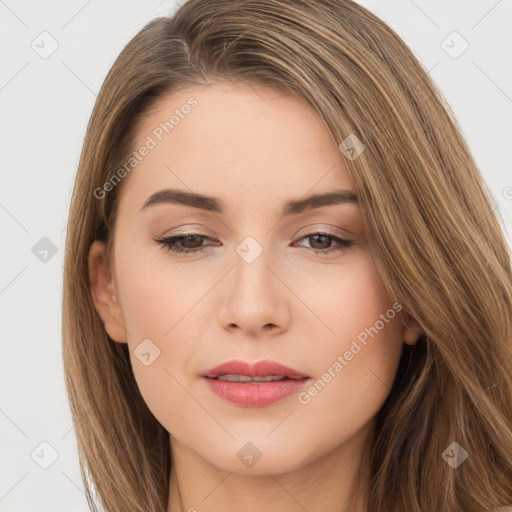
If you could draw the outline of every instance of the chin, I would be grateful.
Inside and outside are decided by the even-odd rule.
[[[288,444],[272,442],[265,438],[249,441],[250,435],[242,441],[232,441],[226,446],[220,446],[220,450],[216,451],[208,456],[209,461],[217,467],[224,470],[246,475],[257,475],[280,474],[299,470],[314,458],[312,454],[308,457],[303,442],[293,442],[290,438]]]

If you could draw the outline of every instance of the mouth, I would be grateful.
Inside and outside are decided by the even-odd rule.
[[[252,364],[241,361],[230,361],[204,372],[201,376],[207,383],[210,390],[220,397],[236,405],[244,407],[263,407],[284,399],[300,391],[311,378],[310,376],[276,362],[267,360]]]
[[[243,383],[258,382],[273,382],[285,380],[302,380],[298,378],[294,378],[283,376],[270,375],[266,376],[253,376],[237,374],[223,374],[216,377],[211,380],[220,380],[228,382],[239,382]]]
[[[263,360],[253,364],[237,360],[233,360],[222,364],[208,370],[201,375],[203,377],[224,380],[233,382],[252,382],[250,381],[261,382],[272,381],[284,379],[288,379],[297,380],[311,377],[292,368],[270,360]]]

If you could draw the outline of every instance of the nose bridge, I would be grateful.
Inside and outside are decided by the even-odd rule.
[[[283,328],[284,319],[283,312],[287,310],[285,303],[285,288],[280,281],[274,274],[276,265],[271,248],[266,246],[270,237],[248,235],[235,248],[235,254],[233,260],[233,271],[228,279],[225,291],[227,295],[220,314],[220,319],[224,326],[236,324],[244,330],[256,331],[269,324]]]
[[[271,282],[273,277],[271,272],[268,267],[272,267],[272,250],[269,246],[269,236],[258,235],[258,238],[252,235],[248,235],[236,246],[235,251],[236,255],[234,259],[234,272],[232,284],[237,293],[248,293],[251,297],[251,289],[253,296],[262,292],[272,294],[274,286]]]

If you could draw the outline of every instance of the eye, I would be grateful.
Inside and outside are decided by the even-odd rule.
[[[338,236],[331,234],[327,232],[314,232],[303,236],[298,240],[313,239],[311,250],[314,250],[316,254],[323,254],[330,253],[334,251],[346,251],[353,243],[352,241],[338,237]],[[331,246],[333,241],[339,245]],[[325,248],[326,239],[328,243],[328,247]]]
[[[210,237],[196,233],[192,233],[190,234],[173,236],[159,240],[155,239],[156,242],[160,243],[163,247],[169,251],[179,253],[199,252],[203,250],[203,246],[201,244],[203,240],[211,240]],[[182,245],[185,244],[185,248],[180,247],[177,242]]]
[[[177,253],[194,253],[202,251],[205,246],[201,244],[203,241],[212,240],[211,237],[197,233],[189,233],[191,234],[178,235],[161,239],[153,239],[169,251]],[[299,240],[313,239],[312,247],[305,247],[319,254],[326,254],[335,251],[346,251],[354,242],[344,239],[332,234],[325,232],[312,232],[300,238]],[[332,241],[337,244],[333,248]],[[326,241],[328,242],[326,247]]]

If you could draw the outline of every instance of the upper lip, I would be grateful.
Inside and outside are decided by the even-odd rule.
[[[221,375],[228,375],[228,374],[263,377],[271,375],[282,377],[287,377],[293,379],[299,379],[308,378],[310,377],[294,369],[270,360],[265,360],[259,361],[253,364],[238,360],[232,360],[219,365],[204,372],[201,377],[216,378]]]

